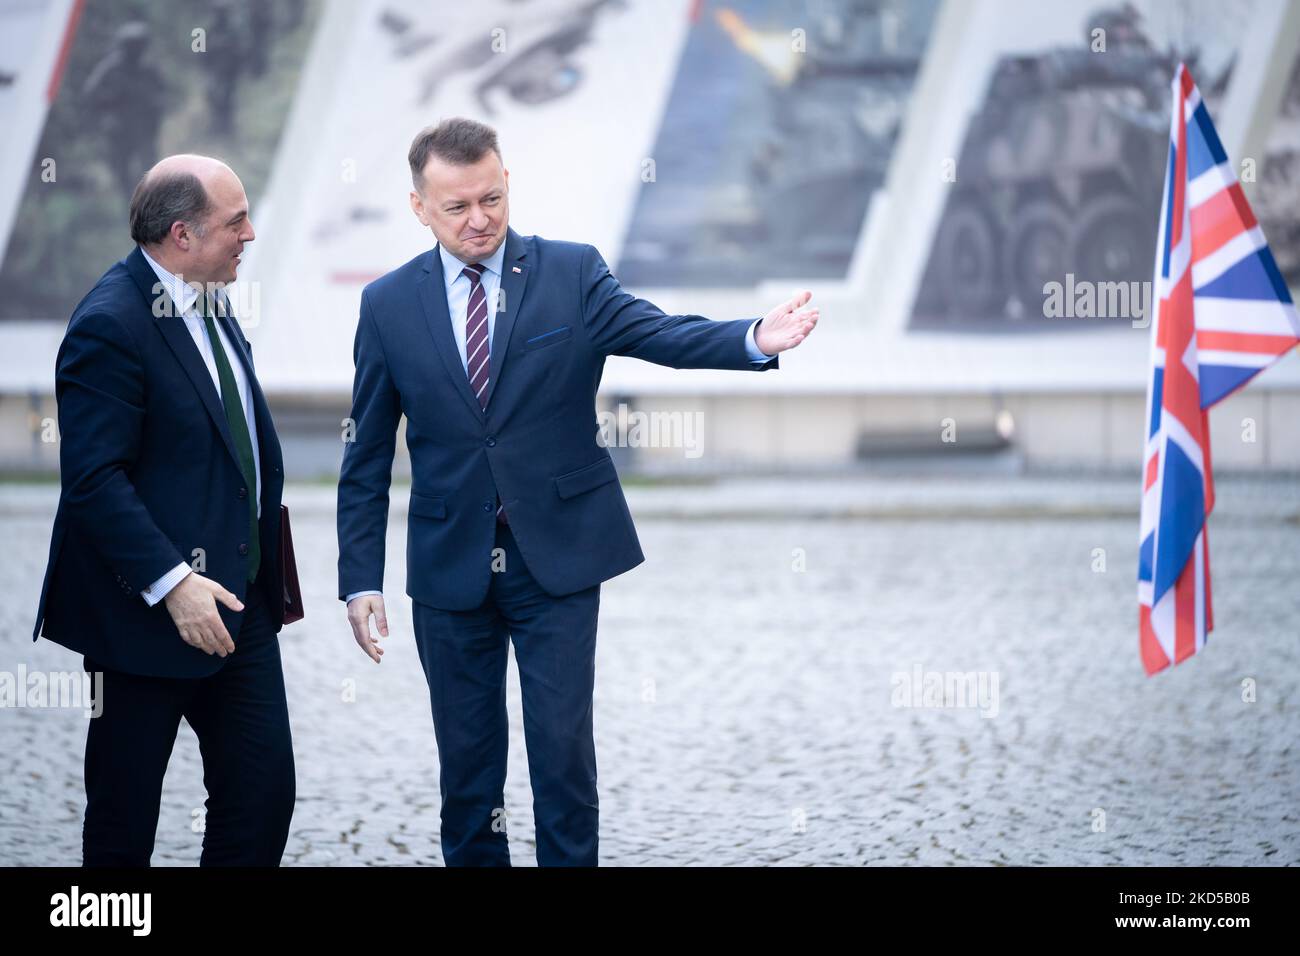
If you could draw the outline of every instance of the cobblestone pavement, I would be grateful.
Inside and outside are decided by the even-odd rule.
[[[900,506],[897,516],[851,517],[854,508],[787,518],[695,508],[689,521],[655,516],[654,495],[630,494],[648,561],[603,585],[595,706],[603,865],[899,864],[1276,865],[1300,863],[1300,538],[1294,489],[1220,482],[1212,551],[1216,627],[1203,654],[1149,679],[1136,653],[1135,517],[982,512],[982,518],[950,517],[964,499],[940,494],[929,514]],[[356,648],[334,592],[336,551],[329,491],[297,485],[288,491],[308,617],[281,634],[297,765],[298,797],[286,865],[439,865],[437,757],[426,688],[412,638],[410,601],[402,593],[405,521],[394,513],[389,548],[390,636],[383,665],[375,666]],[[79,863],[85,718],[79,709],[0,709],[0,864]],[[0,672],[77,670],[80,657],[30,634],[58,488],[0,488],[1,581],[8,600],[0,634]],[[193,865],[201,843],[191,824],[204,799],[196,739],[183,723],[166,781],[154,865]],[[985,672],[997,679],[995,698],[982,707],[896,706],[894,675],[922,672]],[[511,748],[506,796],[513,862],[533,866],[534,842],[517,670],[509,673]],[[817,486],[794,480],[783,485],[787,502],[817,497]],[[1116,510],[1137,501],[1109,488]],[[1256,702],[1242,701],[1247,680],[1254,681]],[[915,498],[900,482],[893,499]],[[764,499],[781,505],[770,482]]]

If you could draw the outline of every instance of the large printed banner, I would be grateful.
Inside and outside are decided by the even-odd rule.
[[[141,175],[161,156],[179,152],[204,152],[224,158],[238,171],[254,204],[264,198],[264,187],[279,144],[283,121],[297,92],[300,67],[318,18],[322,0],[261,0],[254,4],[221,0],[49,0],[4,0],[0,7],[0,118],[5,130],[0,191],[0,235],[5,250],[0,271],[0,320],[50,320],[65,323],[79,300],[111,263],[131,250],[127,214],[130,195]]]
[[[1256,0],[1188,0],[1174,4],[1151,0],[1125,4],[1099,0],[1092,3],[1036,3],[978,37],[999,51],[988,76],[979,78],[983,93],[967,122],[940,219],[935,226],[910,321],[911,329],[998,333],[1112,329],[1127,323],[1141,308],[1141,289],[1150,278],[1150,251],[1155,243],[1167,138],[1168,78],[1182,60],[1204,78],[1203,91],[1213,106],[1223,97]],[[1089,304],[1087,297],[1097,285],[1114,283],[1124,292],[1122,315],[1105,316],[1111,302]],[[1045,297],[1044,287],[1061,290],[1060,303]]]
[[[251,246],[245,278],[262,283],[259,359],[262,379],[284,390],[346,389],[352,377],[352,344],[362,286],[433,246],[435,240],[410,211],[408,149],[417,131],[446,117],[465,114],[497,129],[509,178],[511,223],[520,233],[594,243],[615,263],[663,106],[691,21],[692,4],[684,0],[655,3],[559,0],[434,5],[414,0],[368,0],[329,6],[270,187],[273,204],[260,212],[260,239]]]
[[[36,167],[48,178],[51,173],[49,162],[33,164],[35,148],[46,120],[48,108],[60,91],[68,57],[84,5],[84,0],[0,0],[0,118],[4,146],[0,151],[0,248],[8,237],[29,183],[27,171]]]

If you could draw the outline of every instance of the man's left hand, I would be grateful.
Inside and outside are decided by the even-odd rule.
[[[757,326],[754,337],[755,343],[761,351],[768,355],[774,355],[793,348],[806,338],[818,321],[819,311],[818,307],[803,308],[812,296],[811,291],[805,290],[772,309]]]

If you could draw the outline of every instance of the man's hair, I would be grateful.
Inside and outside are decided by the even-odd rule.
[[[477,162],[490,150],[496,153],[500,160],[501,155],[495,130],[484,124],[464,117],[454,117],[421,130],[413,140],[408,155],[413,184],[418,192],[423,190],[423,171],[431,155],[435,155],[442,160],[453,165],[471,165]]]
[[[162,241],[168,234],[173,224],[179,220],[192,228],[200,238],[205,234],[204,220],[212,208],[211,200],[198,177],[191,172],[171,172],[151,176],[147,173],[139,182],[130,201],[129,214],[131,238],[140,245],[151,245]]]

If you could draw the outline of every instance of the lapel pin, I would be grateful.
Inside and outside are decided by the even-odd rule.
[[[516,266],[517,267],[512,267],[512,271],[515,273],[521,273],[521,269],[520,268]]]

